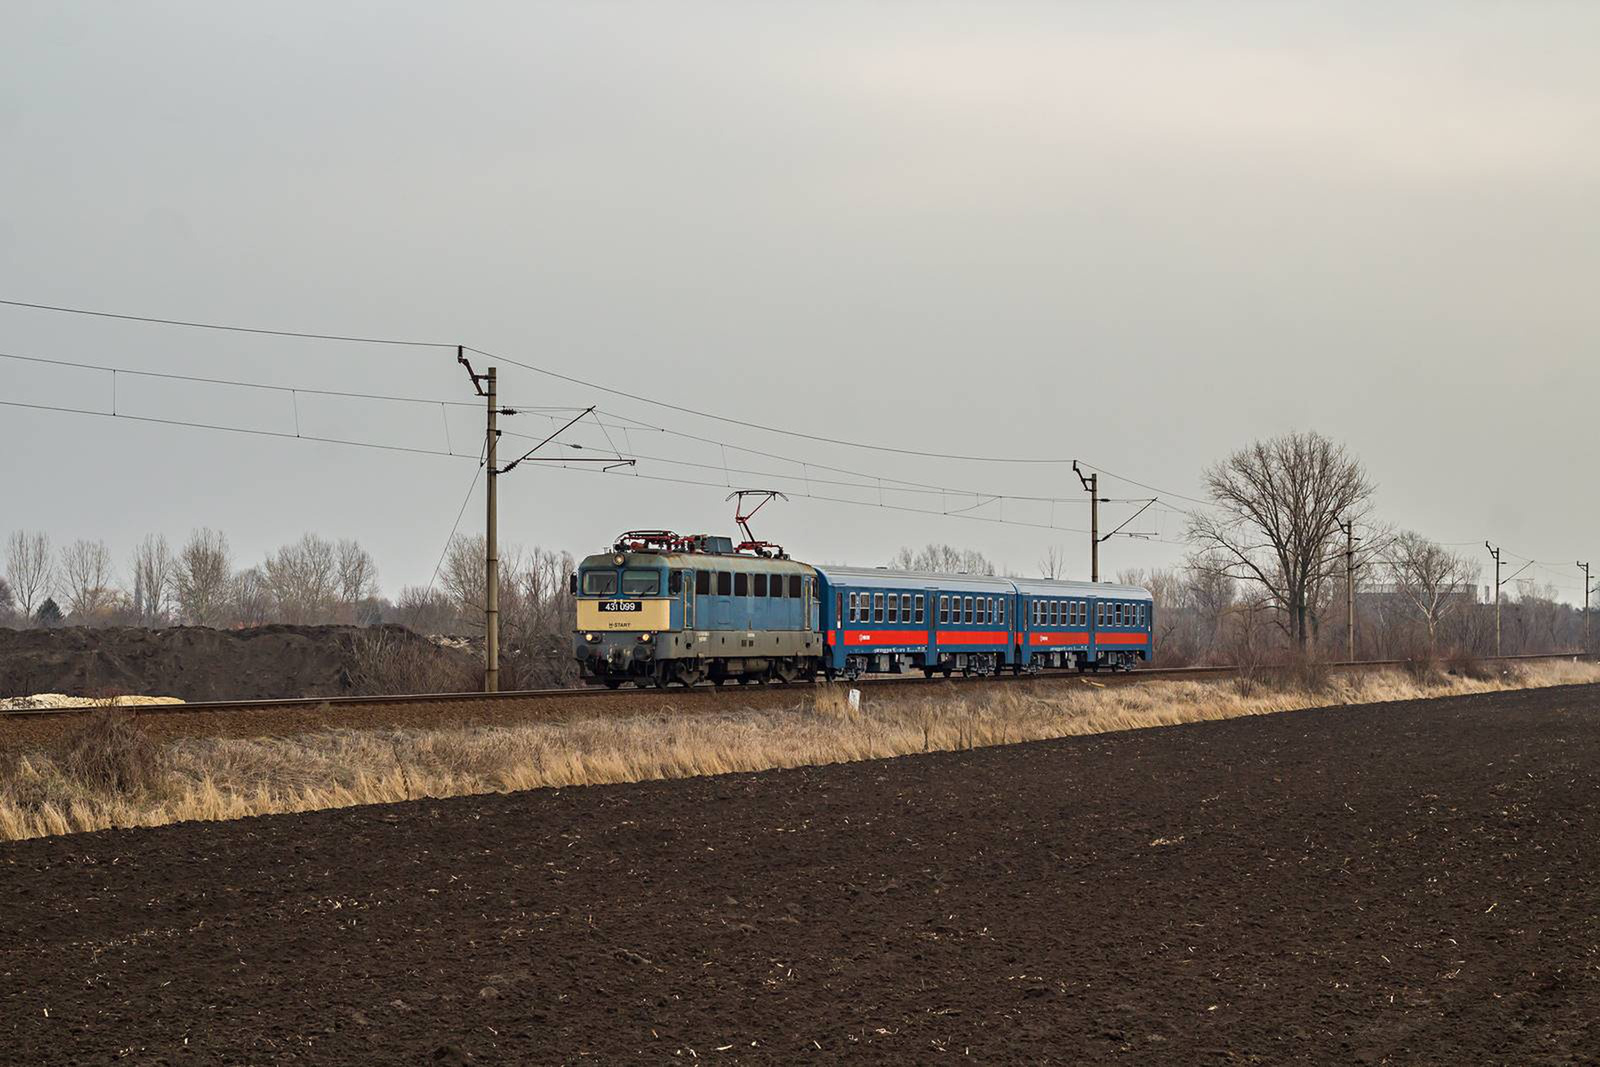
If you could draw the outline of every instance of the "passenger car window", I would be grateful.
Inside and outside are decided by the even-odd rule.
[[[733,577],[731,572],[717,572],[717,595],[725,596],[732,595],[733,583]]]
[[[997,602],[998,606],[998,611],[997,622],[1002,625],[1006,623],[1007,607],[1007,600],[1003,598]]]
[[[900,598],[901,618],[903,622],[910,622],[912,617],[912,601],[911,594],[901,594]]]
[[[948,595],[940,595],[938,602],[938,622],[941,624],[947,624],[949,620],[949,599]]]
[[[915,597],[915,617],[914,621],[918,624],[925,624],[925,598],[923,594],[917,594]]]
[[[873,609],[873,621],[880,622],[884,621],[884,594],[880,593],[872,593]]]
[[[660,593],[660,572],[652,570],[635,570],[631,569],[623,571],[622,582],[622,592],[626,595],[655,595]]]
[[[583,579],[583,591],[590,595],[605,595],[614,594],[617,589],[617,572],[610,570],[592,570],[585,573]]]
[[[964,597],[964,623],[971,624],[974,620],[974,597]]]
[[[848,594],[848,621],[853,622],[858,621],[857,594],[853,592]]]
[[[711,572],[702,570],[695,573],[695,590],[698,595],[709,595],[711,591]]]
[[[887,616],[886,621],[890,623],[897,623],[899,620],[899,598],[891,593],[888,597],[887,608]]]

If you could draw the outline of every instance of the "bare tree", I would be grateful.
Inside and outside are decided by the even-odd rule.
[[[226,610],[231,576],[231,555],[226,535],[208,528],[194,530],[179,554],[174,579],[174,596],[179,615],[188,625],[215,626],[221,621]]]
[[[1420,619],[1425,627],[1430,651],[1437,651],[1439,627],[1444,619],[1463,605],[1471,602],[1470,591],[1476,580],[1478,569],[1473,563],[1414,532],[1400,533],[1391,541],[1385,554],[1385,563],[1397,595]]]
[[[967,573],[981,575],[994,575],[997,569],[981,552],[971,549],[958,549],[950,544],[930,544],[915,553],[910,547],[903,547],[889,560],[889,566],[894,569],[950,574],[957,573]]]
[[[1063,579],[1068,574],[1068,566],[1066,554],[1059,545],[1049,545],[1038,563],[1040,574],[1043,578],[1054,580]]]
[[[230,579],[227,588],[228,612],[234,621],[244,626],[257,626],[265,624],[271,618],[272,600],[264,574],[259,567],[251,567],[239,572]]]
[[[284,622],[302,624],[329,621],[334,614],[338,591],[338,566],[335,545],[308,531],[298,542],[281,547],[263,563],[263,571],[266,587],[273,601],[277,617]]]
[[[355,617],[359,605],[375,596],[377,592],[377,568],[372,556],[353,539],[343,539],[338,543],[336,551],[336,577],[338,589],[337,595],[344,617],[341,621],[357,621]]]
[[[0,578],[0,624],[5,624],[11,621],[15,611],[15,598],[10,585],[4,578]]]
[[[486,542],[482,535],[458,535],[449,543],[440,575],[440,584],[455,604],[461,621],[469,631],[481,631],[484,625],[484,603],[486,583]]]
[[[397,599],[392,616],[395,621],[417,633],[434,634],[449,632],[458,622],[457,605],[445,591],[417,586],[402,587]]]
[[[53,580],[52,553],[48,535],[40,532],[15,531],[7,541],[6,574],[24,618],[32,619],[40,602],[48,596]]]
[[[177,562],[164,535],[147,535],[134,551],[132,558],[134,612],[141,626],[158,626],[166,621],[176,573]]]
[[[115,599],[115,593],[111,586],[111,554],[104,542],[79,539],[62,550],[60,568],[64,597],[69,614],[80,622],[93,619],[111,606]]]
[[[1342,554],[1335,551],[1341,520],[1363,522],[1370,511],[1373,487],[1360,463],[1339,446],[1315,432],[1296,432],[1253,444],[1206,470],[1206,482],[1217,512],[1196,514],[1191,518],[1190,535],[1222,574],[1258,585],[1279,614],[1279,623],[1296,646],[1304,650],[1309,640],[1313,608],[1326,581],[1343,566]]]

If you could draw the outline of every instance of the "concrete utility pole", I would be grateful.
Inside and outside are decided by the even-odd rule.
[[[1583,616],[1584,624],[1584,638],[1583,649],[1586,654],[1591,650],[1590,633],[1590,599],[1591,587],[1589,562],[1579,562],[1575,564],[1584,571],[1585,591]]]
[[[1077,461],[1073,461],[1073,470],[1079,477],[1084,487],[1091,497],[1091,582],[1099,583],[1099,548],[1101,541],[1099,534],[1098,505],[1101,501],[1098,495],[1098,473],[1086,475],[1079,469]]]
[[[1500,550],[1486,540],[1485,544],[1494,560],[1495,566],[1495,597],[1494,601],[1495,609],[1495,653],[1497,657],[1501,655],[1501,596],[1500,592],[1502,583],[1500,576],[1502,564]]]
[[[1345,562],[1347,613],[1347,661],[1355,662],[1355,629],[1354,588],[1354,544],[1357,539],[1353,539],[1353,520],[1349,521],[1339,521],[1338,525],[1346,537]]]
[[[497,440],[497,367],[491,366],[486,369],[487,423],[486,454],[487,489],[486,494],[486,588],[485,597],[486,650],[484,692],[491,693],[498,692],[499,672],[499,619],[498,596],[499,587],[497,537]]]
[[[499,687],[499,604],[497,480],[500,475],[508,473],[524,462],[558,462],[564,465],[592,463],[603,464],[602,473],[619,467],[636,465],[634,459],[621,457],[620,453],[614,457],[537,457],[533,454],[584,418],[594,415],[595,407],[585,408],[526,452],[503,467],[498,465],[498,438],[497,419],[499,415],[516,416],[519,412],[515,409],[498,407],[497,368],[490,366],[483,375],[475,372],[465,354],[466,346],[457,346],[457,360],[466,370],[476,392],[486,398],[486,432],[484,459],[487,472],[486,502],[485,655],[484,692],[497,692]]]

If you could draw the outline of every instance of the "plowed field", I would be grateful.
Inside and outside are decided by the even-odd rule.
[[[1600,693],[1573,688],[1308,712],[817,769],[449,800],[0,845],[0,1059],[29,1063],[500,1062],[930,1061],[969,1055],[973,1061],[1572,1063],[1600,1061]]]

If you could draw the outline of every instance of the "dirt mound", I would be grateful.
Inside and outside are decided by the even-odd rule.
[[[12,630],[0,628],[0,698],[46,693],[95,698],[120,693],[168,695],[187,701],[333,696],[394,692],[410,689],[445,691],[472,688],[481,664],[468,650],[440,646],[402,627],[299,626],[271,625],[239,630],[219,630],[200,627]]]

